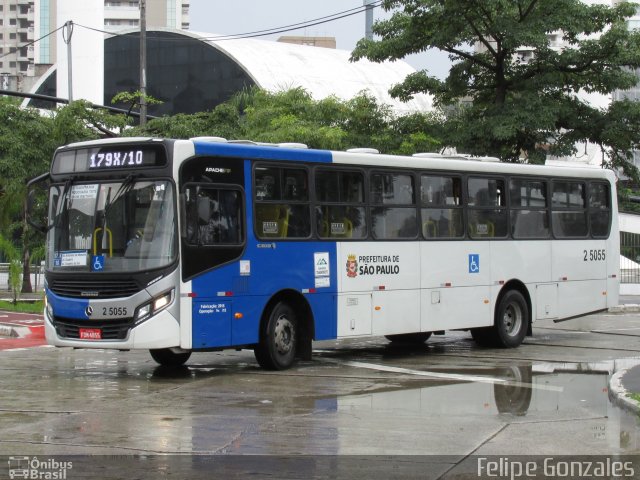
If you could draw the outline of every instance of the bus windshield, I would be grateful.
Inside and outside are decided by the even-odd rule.
[[[64,184],[51,186],[49,214],[50,223],[47,238],[47,269],[51,271],[136,272],[164,267],[173,262],[177,254],[177,231],[175,219],[173,186],[168,180],[136,181],[131,175],[127,180],[116,182],[74,184],[70,181]]]

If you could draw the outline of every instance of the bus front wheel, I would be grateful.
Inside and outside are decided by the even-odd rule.
[[[191,355],[191,351],[185,351],[175,352],[169,348],[164,348],[162,349],[151,349],[149,350],[152,357],[157,363],[163,366],[173,367],[177,367],[181,366],[189,359]]]
[[[296,355],[298,336],[296,318],[294,310],[288,303],[282,301],[275,304],[269,314],[266,329],[261,336],[259,342],[254,349],[254,354],[260,366],[268,370],[283,370],[289,368],[294,364]]]

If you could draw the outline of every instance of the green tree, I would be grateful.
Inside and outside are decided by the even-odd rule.
[[[36,236],[32,230],[27,228],[25,216],[25,188],[27,180],[47,171],[48,163],[55,146],[51,133],[53,128],[53,121],[50,117],[41,115],[37,110],[20,108],[15,100],[2,97],[0,101],[0,189],[5,193],[0,199],[0,232],[4,237],[4,245],[3,252],[7,255],[13,270],[16,261],[22,261],[23,268],[22,281],[22,292],[32,292],[29,273],[30,253],[32,247],[42,242],[41,236]],[[10,250],[7,245],[13,241],[14,250]],[[19,276],[12,275],[12,281],[16,281]],[[14,258],[20,252],[20,258]]]
[[[21,263],[20,254],[12,242],[0,235],[0,250],[6,257],[9,263],[8,278],[9,287],[12,294],[12,303],[16,304],[19,296],[21,280],[20,276],[21,274]]]
[[[619,89],[627,89],[638,83],[634,70],[640,67],[640,32],[628,30],[626,19],[635,13],[635,5],[623,2],[613,7],[587,4],[577,0],[384,0],[383,9],[394,12],[389,19],[376,22],[374,29],[380,40],[361,40],[352,54],[353,59],[367,58],[374,61],[394,60],[432,48],[447,52],[454,63],[447,78],[441,81],[424,71],[414,73],[392,89],[392,96],[406,99],[419,92],[432,93],[436,105],[448,114],[442,132],[444,143],[470,153],[495,155],[506,161],[520,161],[523,155],[530,162],[541,162],[547,154],[564,155],[574,153],[576,141],[588,141],[599,145],[608,156],[610,167],[621,167],[633,177],[636,173],[627,155],[640,144],[640,104],[629,102],[615,102],[605,109],[596,108],[583,100],[581,93],[608,94]],[[566,48],[556,48],[551,35],[562,40]],[[531,52],[530,58],[522,58],[523,51]]]
[[[0,232],[6,240],[12,242],[20,256],[23,270],[21,291],[26,294],[32,291],[30,276],[30,264],[32,260],[32,251],[41,252],[44,241],[42,235],[29,227],[26,221],[26,184],[28,180],[48,171],[52,155],[57,147],[71,142],[94,139],[104,136],[114,136],[125,127],[126,121],[124,115],[113,115],[103,110],[91,108],[87,102],[81,101],[73,102],[48,114],[43,114],[37,110],[20,108],[18,100],[0,96],[0,193]],[[38,212],[38,217],[45,217],[45,212]],[[40,202],[40,208],[44,209],[46,202]]]
[[[192,115],[178,115],[150,120],[145,128],[136,127],[126,130],[126,136],[150,135],[172,138],[187,138],[199,136],[217,136],[229,139],[249,139],[253,141],[270,143],[293,142],[303,143],[312,148],[343,150],[354,147],[373,147],[385,153],[397,153],[410,154],[419,151],[437,151],[441,142],[427,132],[437,131],[440,120],[432,113],[417,113],[407,116],[395,116],[388,106],[379,104],[372,96],[364,91],[350,100],[341,100],[335,97],[316,100],[303,88],[295,88],[278,92],[269,92],[255,87],[239,92],[228,101],[207,112],[203,112]]]

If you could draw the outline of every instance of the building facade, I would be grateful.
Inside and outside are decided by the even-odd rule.
[[[25,46],[34,40],[34,23],[35,19],[34,0],[0,0],[0,87],[4,89],[17,89],[26,90],[30,85],[24,85],[25,77],[33,77],[35,73],[35,49],[33,45]]]
[[[61,26],[58,12],[59,0],[0,0],[0,88],[21,91],[29,91],[38,80],[57,59],[57,43],[63,41],[60,32],[48,35]],[[148,28],[165,27],[186,31],[189,27],[189,0],[146,0],[147,24]],[[140,14],[140,0],[105,0],[103,10],[96,18],[104,19],[100,24],[86,26],[112,33],[122,30],[139,27]]]
[[[247,38],[228,41],[215,41],[210,34],[163,28],[147,30],[147,93],[163,102],[158,105],[149,105],[149,115],[161,116],[182,113],[189,114],[211,110],[237,93],[254,86],[273,92],[300,87],[317,100],[333,96],[346,101],[365,91],[377,101],[390,107],[393,113],[400,115],[416,112],[427,112],[433,110],[432,97],[419,93],[406,103],[390,96],[389,89],[416,70],[404,61],[375,63],[364,59],[351,63],[349,51]],[[74,98],[84,98],[98,104],[109,105],[114,95],[123,91],[136,91],[139,85],[139,29],[99,38],[103,45],[89,49],[92,55],[81,69],[80,58],[74,55]],[[65,81],[59,81],[67,69],[62,54],[59,62],[51,69],[33,93],[66,98]],[[51,102],[28,101],[24,104],[51,109]],[[104,56],[101,63],[96,53],[104,50]],[[82,87],[87,88],[86,95],[75,90]],[[115,105],[128,110],[130,104]],[[84,43],[88,44],[92,39],[88,38]]]

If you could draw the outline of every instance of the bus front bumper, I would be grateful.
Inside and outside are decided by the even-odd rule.
[[[60,347],[91,348],[128,350],[133,349],[154,349],[176,347],[180,346],[180,323],[166,310],[142,322],[129,328],[125,338],[116,340],[68,338],[69,336],[63,337],[59,335],[54,325],[45,312],[45,334],[48,344]],[[90,331],[100,330],[87,321],[86,326],[80,327]]]

